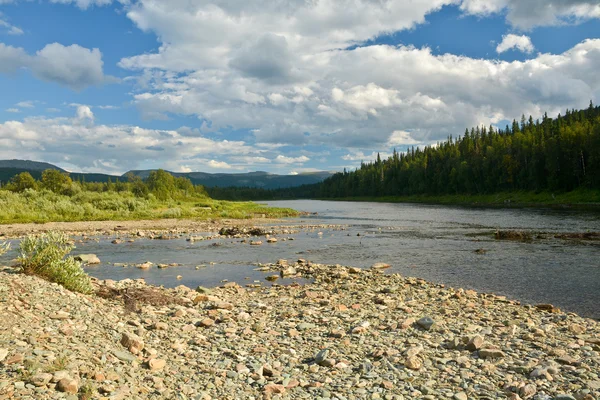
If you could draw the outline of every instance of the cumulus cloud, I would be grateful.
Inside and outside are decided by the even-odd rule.
[[[532,53],[534,50],[534,46],[529,36],[523,35],[508,34],[503,36],[501,43],[497,45],[496,51],[500,54],[507,51],[512,49],[516,49],[522,52],[527,53]]]
[[[277,163],[284,164],[301,164],[311,160],[309,158],[305,156],[294,157],[290,157],[282,155],[278,155],[275,159],[274,161]]]
[[[17,48],[0,43],[0,73],[13,73],[23,68],[29,69],[36,77],[42,80],[57,83],[75,90],[80,90],[86,87],[116,81],[112,77],[104,75],[102,55],[99,49],[88,49],[75,44],[67,46],[57,43],[48,44],[34,55],[29,55],[21,48]]]
[[[93,123],[94,121],[94,115],[90,107],[85,105],[81,105],[77,107],[76,112],[76,120],[81,123]]]
[[[570,23],[578,23],[587,20],[600,18],[600,3],[596,0],[529,0],[525,1],[521,0],[462,0],[460,7],[464,11],[469,14],[480,15],[484,16],[501,12],[506,10],[507,14],[507,20],[514,26],[523,29],[530,29],[537,26],[545,26],[558,25]]]
[[[89,106],[78,105],[72,118],[62,117],[58,118],[32,117],[21,120],[11,120],[0,123],[0,145],[4,157],[11,158],[43,160],[84,172],[124,173],[130,169],[138,169],[148,164],[173,170],[180,170],[182,165],[189,171],[200,171],[208,168],[215,169],[249,170],[253,162],[268,161],[276,155],[267,150],[260,150],[243,141],[233,141],[196,136],[184,136],[176,130],[147,129],[130,125],[108,125],[93,123],[95,117]]]

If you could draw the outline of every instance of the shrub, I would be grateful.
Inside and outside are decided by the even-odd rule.
[[[67,235],[56,232],[51,232],[37,237],[33,236],[29,236],[22,241],[19,249],[20,253],[19,258],[20,267],[24,273],[39,276],[51,282],[57,283],[70,290],[82,293],[91,293],[93,290],[89,276],[84,272],[79,262],[75,261],[73,257],[67,257],[73,248]]]

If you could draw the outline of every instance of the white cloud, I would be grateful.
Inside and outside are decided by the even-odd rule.
[[[532,53],[534,50],[534,46],[529,36],[523,35],[508,34],[503,36],[502,42],[497,46],[496,51],[500,54],[507,51],[512,49],[516,49],[522,52],[527,53]]]
[[[12,113],[17,113],[22,112],[19,109],[15,108],[9,108],[4,111]]]
[[[63,118],[31,117],[20,121],[12,120],[0,123],[0,145],[3,157],[12,158],[42,160],[59,164],[74,170],[88,172],[123,173],[130,169],[138,169],[146,165],[176,170],[182,165],[190,170],[199,171],[209,168],[218,169],[248,169],[245,164],[233,165],[227,158],[235,159],[241,157],[262,157],[263,151],[255,149],[243,141],[216,140],[200,136],[191,137],[182,135],[175,130],[163,130],[149,129],[128,125],[105,125],[91,122],[94,116],[89,106],[78,105],[73,118]]]
[[[81,105],[77,107],[76,114],[76,120],[81,123],[93,123],[95,118],[93,113],[89,106]]]
[[[69,87],[75,90],[80,90],[86,87],[115,81],[115,78],[104,75],[103,68],[102,53],[97,49],[88,49],[75,44],[68,47],[58,43],[48,44],[34,55],[29,55],[21,48],[17,48],[0,43],[0,73],[14,73],[20,69],[25,68],[30,69],[37,78]]]
[[[15,106],[23,108],[34,108],[35,106],[35,101],[28,100],[30,101],[22,101],[15,104]]]
[[[290,157],[282,155],[278,155],[275,159],[274,162],[281,164],[301,164],[306,162],[310,160],[311,159],[305,156],[294,157]]]
[[[222,161],[210,160],[207,164],[208,167],[215,169],[232,169],[233,167],[226,162]]]
[[[578,23],[587,20],[600,18],[600,3],[596,0],[462,0],[461,9],[469,14],[486,16],[507,10],[507,20],[514,26],[523,29],[529,29],[539,26],[543,26],[560,25],[570,23]]]
[[[406,145],[416,145],[420,144],[418,140],[414,139],[411,135],[411,133],[406,131],[396,130],[390,136],[388,140],[387,145],[389,147],[401,146]]]
[[[5,20],[1,18],[3,14],[0,11],[0,27],[6,28],[6,33],[10,35],[20,35],[24,34],[24,31],[20,28],[11,24]],[[2,1],[0,1],[0,4],[2,4]]]

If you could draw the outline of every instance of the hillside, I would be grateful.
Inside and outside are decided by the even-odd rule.
[[[226,173],[211,173],[199,172],[183,173],[169,172],[176,177],[187,177],[193,184],[208,187],[247,187],[267,189],[289,188],[303,185],[319,183],[333,175],[333,173],[324,171],[298,174],[299,175],[279,175],[261,171],[254,172],[230,174]],[[40,179],[42,171],[49,169],[55,169],[63,172],[67,171],[49,163],[24,160],[0,160],[0,184],[5,184],[14,176],[22,172],[28,172],[36,179]],[[116,180],[125,181],[125,174],[120,176],[96,173],[90,173],[70,172],[70,177],[75,181],[96,182],[105,183],[109,181],[115,182]],[[128,172],[137,175],[143,179],[147,178],[152,170],[133,170]]]
[[[254,172],[233,174],[223,173],[208,173],[200,172],[182,173],[170,172],[173,176],[180,177],[186,177],[194,184],[209,187],[252,187],[266,189],[272,189],[293,187],[308,184],[319,183],[333,175],[332,173],[323,171],[322,172],[306,173],[295,175],[279,175],[261,171]],[[145,179],[152,170],[135,170],[130,172]]]

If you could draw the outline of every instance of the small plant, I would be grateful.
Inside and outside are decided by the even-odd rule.
[[[92,383],[88,382],[87,381],[79,390],[78,395],[78,399],[81,400],[91,400],[94,396],[95,392],[95,388]]]
[[[51,232],[37,236],[29,236],[21,242],[19,250],[20,252],[19,259],[20,267],[24,273],[41,277],[51,282],[57,283],[70,290],[87,294],[92,293],[93,289],[90,278],[83,270],[80,263],[75,261],[73,257],[67,257],[73,247],[67,235],[56,232]]]
[[[0,255],[4,254],[10,250],[10,243],[0,243]]]
[[[68,357],[63,355],[63,356],[57,358],[50,364],[45,368],[45,372],[52,373],[59,371],[66,370],[69,364],[69,359]]]

